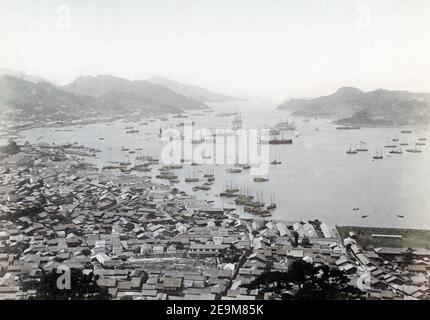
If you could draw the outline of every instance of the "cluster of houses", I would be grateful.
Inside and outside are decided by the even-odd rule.
[[[364,272],[362,277],[358,283],[358,287],[366,291],[366,298],[378,300],[407,299],[415,300],[416,299],[430,299],[430,280],[429,276],[430,272],[430,250],[424,249],[419,249],[413,250],[408,248],[396,247],[380,247],[369,250],[365,250],[356,242],[357,238],[354,232],[350,232],[348,237],[343,240],[349,258],[362,268]]]
[[[19,153],[4,158],[0,163],[0,299],[22,299],[35,292],[23,290],[26,282],[39,280],[43,272],[54,271],[60,267],[80,270],[84,274],[92,273],[98,277],[97,284],[108,292],[113,299],[149,299],[153,300],[196,299],[212,300],[219,299],[272,299],[271,294],[255,289],[250,291],[246,286],[263,273],[271,271],[287,271],[291,262],[300,259],[316,265],[327,265],[342,270],[350,277],[351,283],[361,289],[367,298],[392,298],[405,296],[402,292],[419,299],[427,297],[428,277],[426,273],[430,260],[424,255],[412,261],[408,268],[387,272],[388,265],[380,267],[372,260],[381,258],[385,251],[369,253],[361,251],[352,238],[344,245],[336,231],[320,221],[290,223],[264,220],[244,220],[230,214],[230,210],[218,208],[194,195],[188,195],[173,186],[155,183],[150,177],[119,173],[112,175],[85,161],[83,157],[93,154],[94,150],[69,145],[53,146],[24,144]],[[406,270],[410,275],[412,283],[404,280]],[[365,282],[367,274],[373,274],[370,281]]]

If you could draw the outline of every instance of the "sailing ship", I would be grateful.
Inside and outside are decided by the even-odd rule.
[[[362,141],[360,141],[360,147],[356,149],[356,151],[361,152],[367,152],[368,150],[367,146],[366,148],[366,143]]]
[[[204,142],[206,140],[202,137],[199,138],[201,139],[192,139],[191,142],[193,144],[200,144]]]
[[[220,193],[220,196],[225,197],[234,197],[239,196],[238,194],[240,190],[238,188],[234,187],[232,183],[230,183],[230,186],[227,186],[224,191]]]
[[[383,158],[382,152],[379,152],[377,149],[376,152],[376,153],[373,157],[374,160],[384,159]]]
[[[260,143],[277,144],[292,144],[293,142],[293,140],[291,139],[286,139],[282,137],[281,138],[273,137],[268,140],[262,141],[260,139]]]
[[[270,216],[271,215],[271,211],[270,210],[259,207],[245,206],[244,209],[245,212],[264,217]]]
[[[340,126],[335,128],[338,130],[358,130],[362,128],[359,126]]]
[[[184,167],[182,165],[178,164],[173,164],[175,165],[170,165],[169,168],[173,170],[176,169],[181,169]]]
[[[263,198],[262,194],[257,193],[256,198],[255,196],[255,201],[253,200],[246,202],[245,204],[249,209],[249,207],[256,208],[261,208],[265,206],[265,202],[264,204],[262,197]],[[244,209],[245,210],[246,206]]]
[[[274,196],[275,195],[271,194],[270,204],[267,207],[268,210],[271,210],[276,209],[277,206],[274,200]]]
[[[191,120],[187,120],[189,121],[183,121],[177,124],[177,127],[182,127],[187,126],[185,125],[191,126],[195,124],[195,122]]]
[[[188,118],[188,115],[180,114],[176,114],[178,115],[174,115],[173,118]]]
[[[126,131],[127,134],[138,133],[139,133],[139,130],[135,129],[134,130],[132,126],[131,129]]]
[[[290,124],[288,121],[288,118],[286,121],[280,122],[275,125],[275,129],[279,131],[291,131],[296,130],[296,128],[293,120]]]
[[[158,175],[156,175],[156,178],[161,179],[172,180],[176,180],[177,178],[176,174],[175,176],[171,171],[163,171]]]
[[[387,144],[383,147],[388,148],[395,148],[398,146],[395,144]]]
[[[135,160],[145,161],[148,165],[153,164],[158,164],[159,162],[159,160],[155,158],[154,158],[151,156],[145,156],[141,155],[143,156],[136,156]]]
[[[419,149],[418,149],[416,145],[415,145],[414,149],[407,149],[406,152],[413,153],[420,153],[423,152]]]
[[[237,115],[236,113],[235,119],[233,121],[233,130],[236,130],[242,128],[242,120],[241,115],[239,112]]]
[[[213,171],[210,172],[203,175],[204,178],[210,178],[214,177],[214,175]]]
[[[132,169],[133,170],[141,172],[147,172],[151,171],[151,168],[150,168],[148,163],[144,163],[140,164],[136,164]]]
[[[250,169],[250,166],[247,164],[239,163],[239,156],[240,155],[236,154],[236,160],[234,165],[233,168],[228,168],[227,167],[226,172],[231,173],[238,173],[242,172],[243,169]]]
[[[400,147],[397,148],[393,150],[390,150],[389,153],[392,154],[401,154],[403,153]]]
[[[279,135],[280,133],[280,131],[279,130],[274,128],[270,128],[269,131],[269,135]]]
[[[346,154],[353,155],[359,153],[357,151],[352,149],[350,145],[350,147],[348,151],[347,149]]]
[[[280,160],[280,156],[279,159],[279,161],[275,156],[275,160],[271,161],[271,164],[274,165],[278,165],[282,163]]]
[[[238,195],[234,201],[236,205],[245,205],[252,202],[253,200],[253,196],[247,195]]]
[[[185,182],[187,183],[198,182],[199,180],[199,178],[197,177],[195,177],[195,172],[193,172],[193,176],[192,177],[189,173],[188,175],[189,176],[185,178]]]
[[[209,191],[211,188],[211,186],[209,185],[204,184],[202,185],[196,186],[191,189],[194,191],[202,190],[206,191]]]

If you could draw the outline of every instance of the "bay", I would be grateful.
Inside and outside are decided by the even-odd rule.
[[[429,137],[429,128],[407,128],[414,131],[410,134],[401,134],[402,128],[362,128],[358,130],[336,130],[330,119],[307,119],[290,117],[288,112],[275,109],[274,104],[262,101],[242,101],[240,102],[213,104],[213,114],[197,111],[190,112],[190,116],[196,123],[195,128],[231,128],[233,117],[215,117],[216,113],[231,109],[241,113],[244,128],[261,128],[274,125],[280,121],[294,121],[298,132],[297,138],[292,130],[285,135],[295,140],[292,145],[270,145],[270,161],[280,157],[282,164],[275,166],[271,165],[268,174],[269,182],[256,183],[247,170],[237,174],[226,173],[227,165],[184,166],[182,170],[174,170],[181,182],[177,184],[178,188],[206,199],[213,200],[217,206],[233,207],[231,200],[217,196],[228,185],[234,185],[252,193],[261,195],[267,203],[273,195],[277,206],[272,215],[273,219],[289,221],[307,221],[311,219],[319,219],[333,225],[353,225],[408,228],[430,228],[430,146],[422,146],[420,154],[406,153],[405,149],[413,147],[418,138]],[[161,129],[174,128],[182,119],[169,117],[169,121],[156,120],[145,125],[138,124],[148,119],[137,119],[133,122],[118,121],[60,128],[38,128],[22,131],[20,141],[56,143],[74,142],[101,150],[96,159],[89,159],[101,167],[111,161],[129,161],[134,163],[136,155],[151,155],[158,158],[165,142],[160,141],[158,134]],[[210,191],[192,191],[192,187],[202,183],[185,183],[183,178],[193,175],[198,177],[214,172],[216,179]],[[387,153],[390,149],[383,147],[394,139],[409,143],[399,155]],[[346,150],[360,146],[360,141],[365,141],[369,152],[360,152],[355,155],[347,155]],[[372,160],[376,150],[383,150],[384,160]],[[132,126],[140,131],[133,134],[126,134],[126,126]],[[143,148],[134,154],[122,151],[122,147],[132,150]],[[155,178],[158,171],[154,168],[150,174]],[[246,213],[241,212],[241,216],[248,217]]]

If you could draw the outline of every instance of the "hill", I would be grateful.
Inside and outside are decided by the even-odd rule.
[[[49,115],[56,115],[73,114],[77,115],[84,111],[87,113],[96,110],[96,104],[93,98],[82,96],[77,96],[71,93],[66,92],[58,88],[47,82],[39,82],[35,83],[11,76],[6,75],[0,78],[0,101],[2,110],[9,109],[12,118],[19,118],[43,120]]]
[[[175,81],[164,77],[156,76],[158,77],[153,77],[147,80],[152,83],[161,85],[170,89],[177,93],[192,99],[205,103],[214,102],[236,101],[240,101],[244,99],[242,99],[219,93],[211,91],[207,89],[194,85],[185,84],[180,82]]]
[[[115,115],[133,112],[170,113],[182,112],[182,109],[142,96],[132,92],[124,92],[110,91],[98,97],[94,97],[86,95],[77,95],[73,93],[65,91],[47,82],[41,82],[35,83],[11,76],[4,76],[0,78],[0,98],[1,110],[8,113],[12,119],[38,120],[43,121],[49,120],[80,119],[93,115]]]
[[[336,123],[340,124],[363,125],[375,126],[382,125],[421,125],[430,123],[430,94],[426,93],[413,93],[406,91],[392,91],[380,89],[368,92],[364,92],[356,88],[348,87],[344,87],[339,89],[333,94],[312,99],[292,99],[279,106],[278,109],[292,111],[292,115],[307,117],[324,117],[337,119]]]
[[[184,110],[165,104],[161,103],[150,98],[144,97],[132,92],[109,91],[96,99],[98,106],[107,112],[132,112],[136,111],[136,106],[144,106],[145,112],[158,113],[156,112],[169,113],[179,113]]]
[[[170,89],[158,84],[155,84],[144,80],[132,81],[122,78],[106,75],[102,75],[94,77],[79,77],[71,83],[63,87],[64,90],[78,95],[87,95],[97,98],[110,91],[119,92],[130,92],[137,95],[151,99],[161,104],[170,106],[185,110],[190,109],[206,109],[209,107],[202,103],[179,94]]]
[[[13,77],[22,79],[27,81],[36,83],[39,82],[47,82],[47,80],[41,77],[33,75],[27,74],[23,72],[11,69],[5,68],[0,68],[0,76],[8,75]]]

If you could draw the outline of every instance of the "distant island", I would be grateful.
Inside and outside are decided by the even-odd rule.
[[[311,99],[291,99],[280,105],[277,109],[292,111],[292,116],[333,118],[335,123],[341,125],[368,126],[419,125],[425,125],[430,124],[430,93],[414,93],[406,91],[393,91],[381,89],[365,92],[359,89],[352,87],[342,87],[332,94]]]

